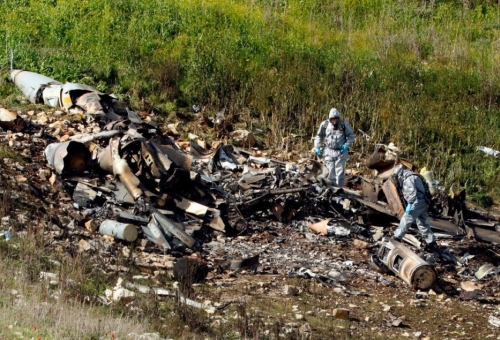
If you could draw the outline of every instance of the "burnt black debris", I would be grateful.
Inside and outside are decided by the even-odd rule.
[[[171,261],[184,257],[198,256],[214,271],[267,272],[304,277],[329,283],[348,292],[347,283],[356,275],[390,286],[395,285],[391,272],[412,287],[426,290],[441,284],[440,274],[453,271],[467,280],[486,280],[496,275],[500,256],[491,254],[493,268],[480,277],[474,276],[476,271],[462,246],[485,242],[499,245],[498,216],[467,208],[464,191],[450,195],[432,181],[428,184],[436,190],[430,207],[431,225],[442,245],[437,251],[426,251],[415,236],[408,234],[403,243],[387,240],[404,211],[401,195],[391,177],[393,167],[400,163],[417,172],[417,167],[409,160],[399,157],[399,150],[393,145],[376,144],[375,151],[364,163],[374,173],[364,177],[359,171],[351,171],[343,188],[331,187],[326,168],[319,160],[305,157],[295,162],[289,162],[219,141],[208,143],[191,134],[189,140],[182,139],[178,124],[158,124],[151,115],[136,113],[113,97],[83,86],[68,86],[72,106],[58,106],[65,99],[44,99],[69,113],[84,110],[84,119],[79,120],[60,111],[49,114],[42,112],[13,113],[2,108],[0,112],[0,142],[36,160],[30,166],[38,176],[28,181],[19,177],[20,187],[33,191],[59,212],[50,226],[51,236],[59,240],[72,235],[66,247],[72,251],[108,252],[109,267],[123,272],[129,269],[116,266],[112,254],[132,241],[136,246],[137,254],[131,255],[136,265],[147,270],[172,267]],[[217,134],[232,133],[233,140],[242,138],[240,145],[250,147],[256,143],[250,131],[234,130],[223,109],[210,124]],[[359,262],[328,250],[333,244],[357,250],[366,260]],[[17,81],[44,80],[34,75],[17,72]],[[21,171],[23,166],[7,158],[2,166]],[[40,82],[40,89],[67,88],[59,83],[46,86]],[[482,295],[468,294],[464,298],[484,299]]]

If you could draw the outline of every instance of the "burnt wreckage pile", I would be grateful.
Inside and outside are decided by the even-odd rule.
[[[423,289],[430,289],[438,278],[436,267],[456,267],[465,275],[473,276],[475,270],[463,270],[470,256],[456,257],[450,248],[435,254],[423,252],[419,241],[409,233],[404,239],[408,246],[390,239],[389,227],[396,225],[404,210],[401,195],[391,177],[393,167],[398,161],[417,171],[410,161],[397,157],[394,146],[379,145],[365,164],[375,172],[373,177],[350,174],[344,188],[336,188],[329,185],[327,169],[319,160],[303,159],[296,163],[286,162],[256,154],[235,146],[214,142],[209,146],[192,134],[189,141],[181,141],[175,125],[161,126],[148,116],[136,114],[124,103],[89,86],[78,84],[63,84],[41,75],[25,71],[12,70],[12,79],[30,101],[60,108],[69,113],[83,114],[87,118],[85,123],[72,123],[67,120],[50,123],[45,115],[36,122],[30,122],[7,110],[1,111],[0,128],[8,132],[3,134],[11,147],[22,149],[23,143],[15,140],[25,138],[47,144],[44,148],[45,158],[72,198],[74,208],[86,216],[82,223],[90,230],[128,242],[148,239],[161,250],[178,257],[195,253],[202,254],[213,267],[234,270],[257,267],[282,268],[287,274],[313,278],[338,284],[343,274],[333,269],[352,267],[352,261],[339,262],[322,260],[324,273],[319,273],[305,267],[312,262],[307,253],[276,254],[268,247],[250,247],[237,239],[250,237],[251,243],[271,237],[278,243],[290,234],[299,232],[305,234],[308,242],[349,242],[359,249],[380,248],[370,261],[371,268],[382,273],[391,271],[410,285]],[[440,239],[459,240],[467,236],[499,245],[498,217],[465,208],[465,192],[450,195],[433,187],[435,196],[429,212],[432,217],[430,223]],[[250,131],[235,131],[242,145],[251,146],[254,140]],[[385,282],[384,276],[371,271],[358,269],[356,273]],[[226,236],[233,239],[230,245],[220,242]],[[281,227],[280,232],[271,231],[269,224]],[[223,123],[223,113],[213,121]],[[332,236],[323,239],[312,232]],[[497,271],[495,267],[489,268],[486,274]]]

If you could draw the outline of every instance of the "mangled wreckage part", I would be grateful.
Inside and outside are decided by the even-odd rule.
[[[488,322],[492,325],[498,328],[500,327],[500,319],[497,317],[493,315],[490,315],[488,319]]]
[[[391,239],[383,241],[378,253],[378,257],[373,257],[372,260],[377,266],[381,263],[393,272],[410,286],[425,290],[432,288],[437,279],[437,273],[434,267],[415,254],[412,250],[405,246],[401,243]],[[384,272],[384,268],[380,268],[380,272]]]
[[[439,230],[451,235],[463,235],[464,233],[462,229],[457,226],[451,221],[443,219],[438,219],[429,217],[428,219],[428,223],[429,223],[432,229],[434,229]]]
[[[498,268],[491,264],[485,264],[479,268],[475,274],[475,277],[479,280],[483,279],[485,277],[491,273],[493,273],[497,274],[500,272],[500,268]]]
[[[4,108],[0,108],[0,121],[5,122],[11,122],[17,119],[17,113],[12,112]]]
[[[317,182],[323,182],[323,181],[328,179],[329,175],[329,171],[327,167],[321,162],[317,161],[313,159],[308,159],[309,164],[305,166],[304,171],[305,169],[305,176],[304,181],[309,181],[314,183]]]
[[[112,159],[112,163],[111,169],[115,177],[118,177],[134,200],[136,200],[144,194],[141,188],[141,182],[135,175],[130,168],[126,160],[121,158],[119,154],[119,139],[116,138],[111,140],[109,146],[109,151],[107,147],[100,155],[99,160],[100,165],[104,170],[109,170],[109,164]]]
[[[114,112],[116,111],[122,113],[125,105],[112,96],[104,93],[93,87],[84,84],[68,83],[63,84],[55,80],[39,74],[32,72],[15,69],[11,71],[11,79],[29,101],[34,104],[44,104],[53,107],[60,107],[70,113],[76,113],[83,112],[87,115],[94,117],[105,117],[110,120],[119,120],[123,118]]]
[[[236,139],[241,145],[242,146],[250,148],[254,146],[255,144],[255,138],[252,132],[251,132],[247,130],[235,130],[229,134],[232,138]]]
[[[421,242],[414,236],[410,234],[406,234],[403,238],[404,241],[412,245],[418,249],[421,249]]]
[[[392,180],[393,179],[389,179],[385,181],[386,182],[382,185],[382,189],[384,193],[390,208],[391,208],[394,213],[400,218],[403,216],[404,212],[404,208],[396,187],[396,186]]]
[[[113,154],[113,150],[118,150],[119,148],[119,144],[120,142],[118,138],[114,138],[109,141],[109,142],[108,146],[100,151],[97,157],[98,163],[101,168],[107,172],[112,174],[113,172],[113,160],[114,162]]]
[[[182,284],[186,284],[199,283],[204,281],[208,274],[209,270],[207,265],[203,262],[197,259],[191,258],[182,258],[177,260],[173,267],[173,278],[177,281]]]
[[[138,235],[137,228],[133,225],[111,220],[105,220],[100,224],[99,231],[102,235],[112,236],[118,239],[129,242],[133,242],[137,239]]]
[[[83,134],[71,136],[69,140],[74,141],[85,143],[91,142],[96,140],[112,138],[113,137],[122,134],[122,132],[117,130],[112,130],[110,131],[103,131],[99,133],[91,135],[87,134]]]
[[[383,171],[393,167],[398,158],[397,153],[390,149],[385,145],[381,144],[377,144],[377,146],[374,152],[366,161],[366,168],[376,170]]]
[[[206,214],[209,208],[201,204],[194,202],[182,197],[177,197],[173,199],[175,203],[178,208],[188,213],[195,215],[199,217],[204,217]]]
[[[341,220],[330,219],[326,219],[315,224],[309,223],[308,224],[311,229],[321,235],[330,236],[345,237],[349,236],[351,232],[349,223],[345,221]]]
[[[158,210],[153,208],[153,216],[164,231],[164,232],[169,234],[173,236],[190,248],[192,248],[195,242],[195,241],[192,237],[185,233],[185,231],[180,229],[177,225],[162,214]]]
[[[343,190],[348,196],[351,200],[355,200],[363,205],[368,207],[372,209],[388,215],[397,217],[396,213],[390,208],[388,204],[384,205],[379,202],[375,203],[364,199],[360,197],[355,195],[352,191],[348,191],[347,189],[343,188]]]
[[[44,152],[47,160],[50,165],[57,173],[62,175],[67,174],[75,174],[84,172],[91,157],[91,153],[83,143],[71,141],[72,142],[56,143],[48,145]]]
[[[466,223],[465,230],[466,228],[467,235],[468,237],[472,237],[479,241],[484,241],[489,242],[496,245],[500,245],[500,233],[495,230],[490,230],[479,227]]]
[[[167,240],[167,237],[158,222],[154,215],[152,215],[150,223],[146,226],[142,226],[143,231],[146,237],[151,241],[161,247],[165,250],[171,249],[171,247]]]
[[[75,106],[78,108],[82,108],[86,114],[98,115],[104,117],[105,117],[104,109],[100,102],[101,98],[98,93],[94,92],[88,92],[78,97],[75,101]]]
[[[260,263],[260,254],[246,258],[232,260],[218,259],[214,259],[214,264],[218,267],[224,270],[230,270],[237,271],[243,269],[247,269],[256,270]]]
[[[235,171],[239,168],[238,164],[236,164],[234,159],[227,154],[224,150],[224,148],[220,147],[219,151],[215,157],[213,159],[214,162],[217,167],[220,168],[231,171]]]
[[[136,200],[142,196],[143,192],[140,187],[141,184],[140,181],[134,174],[130,168],[126,160],[122,159],[115,159],[113,162],[113,171],[115,176],[118,177],[134,200]]]
[[[118,215],[117,219],[119,222],[126,223],[143,226],[143,225],[147,225],[149,223],[149,219],[145,217],[130,214],[124,211],[120,211]]]
[[[55,107],[59,106],[59,96],[53,96],[56,98],[47,98],[47,102],[44,101],[43,94],[44,90],[52,86],[60,90],[61,83],[55,80],[37,73],[15,69],[11,71],[11,78],[14,83],[21,91],[26,98],[33,104],[39,104],[43,103]]]
[[[223,232],[225,232],[225,224],[223,220],[220,215],[221,215],[220,211],[216,209],[210,208],[209,208],[208,212],[205,219],[207,220],[206,224],[210,227],[216,230]]]
[[[216,310],[216,308],[212,306],[208,306],[202,303],[186,298],[181,294],[179,292],[179,301],[184,304],[188,305],[188,306],[204,310],[209,314],[214,314]]]
[[[106,180],[105,183],[106,187],[110,188],[111,189],[111,193],[113,197],[110,201],[112,201],[117,204],[129,204],[133,205],[136,201],[132,195],[131,197],[131,195],[124,184],[119,181],[112,180]]]
[[[361,191],[364,198],[372,202],[376,202],[380,200],[379,196],[381,191],[381,184],[375,180],[373,180],[360,176],[359,175],[359,179],[361,182]]]
[[[94,190],[89,186],[83,183],[78,183],[75,188],[72,199],[74,203],[78,204],[79,207],[84,208],[91,208],[93,205],[97,197],[101,192]]]
[[[25,125],[24,119],[21,119],[23,118],[17,116],[17,113],[12,112],[3,108],[0,108],[0,128],[5,130],[9,130],[17,132],[19,132],[23,130]]]
[[[169,145],[163,145],[159,143],[155,142],[151,142],[151,144],[156,150],[159,154],[163,154],[176,165],[185,171],[190,172],[192,164],[193,158],[191,155],[187,155],[175,149]]]
[[[476,148],[478,149],[476,150],[481,151],[489,155],[491,155],[495,157],[500,157],[500,151],[495,150],[491,148],[483,146],[480,146]]]
[[[159,179],[166,175],[172,164],[172,163],[166,156],[161,153],[157,153],[155,148],[148,142],[141,142],[141,153],[142,157],[149,168],[151,173],[155,178]]]
[[[190,152],[195,158],[200,159],[210,159],[214,157],[219,151],[220,147],[221,148],[220,144],[216,149],[211,150],[207,150],[195,142],[191,140],[190,143]]]
[[[260,185],[256,185],[254,184],[267,179],[267,175],[253,175],[249,173],[247,173],[242,176],[238,182],[239,186],[244,190],[247,190],[251,188],[260,188],[261,186]]]
[[[304,267],[301,267],[296,273],[296,275],[308,279],[314,279],[323,282],[327,282],[332,283],[340,287],[344,287],[338,283],[339,281],[327,275],[320,274],[316,273],[309,269]]]

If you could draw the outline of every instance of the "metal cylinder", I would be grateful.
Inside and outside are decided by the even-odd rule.
[[[123,183],[129,193],[134,199],[138,199],[143,193],[139,186],[140,186],[140,181],[134,174],[128,165],[125,159],[115,159],[113,163],[113,171],[115,176],[119,176],[120,181]]]
[[[391,239],[384,243],[379,250],[378,256],[382,263],[384,264],[399,277],[408,284],[423,290],[430,289],[435,283],[437,279],[437,275],[435,268],[418,256],[410,249],[401,243]]]
[[[45,150],[45,156],[51,167],[53,167],[58,174],[75,174],[83,172],[87,168],[87,164],[91,158],[91,154],[87,147],[83,143],[72,141],[69,142],[49,144]]]
[[[121,223],[117,221],[111,220],[105,220],[100,224],[99,231],[102,235],[106,235],[114,237],[128,242],[132,242],[136,240],[138,235],[137,228],[131,224]]]

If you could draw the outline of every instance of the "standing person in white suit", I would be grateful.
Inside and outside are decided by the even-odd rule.
[[[336,108],[332,108],[329,113],[328,120],[323,121],[320,125],[317,135],[315,138],[314,143],[315,151],[318,156],[324,156],[325,164],[329,171],[329,178],[334,186],[340,187],[344,187],[344,170],[348,156],[348,150],[355,140],[355,135],[349,123],[341,119],[340,114]],[[324,152],[321,151],[321,146],[324,141]]]

